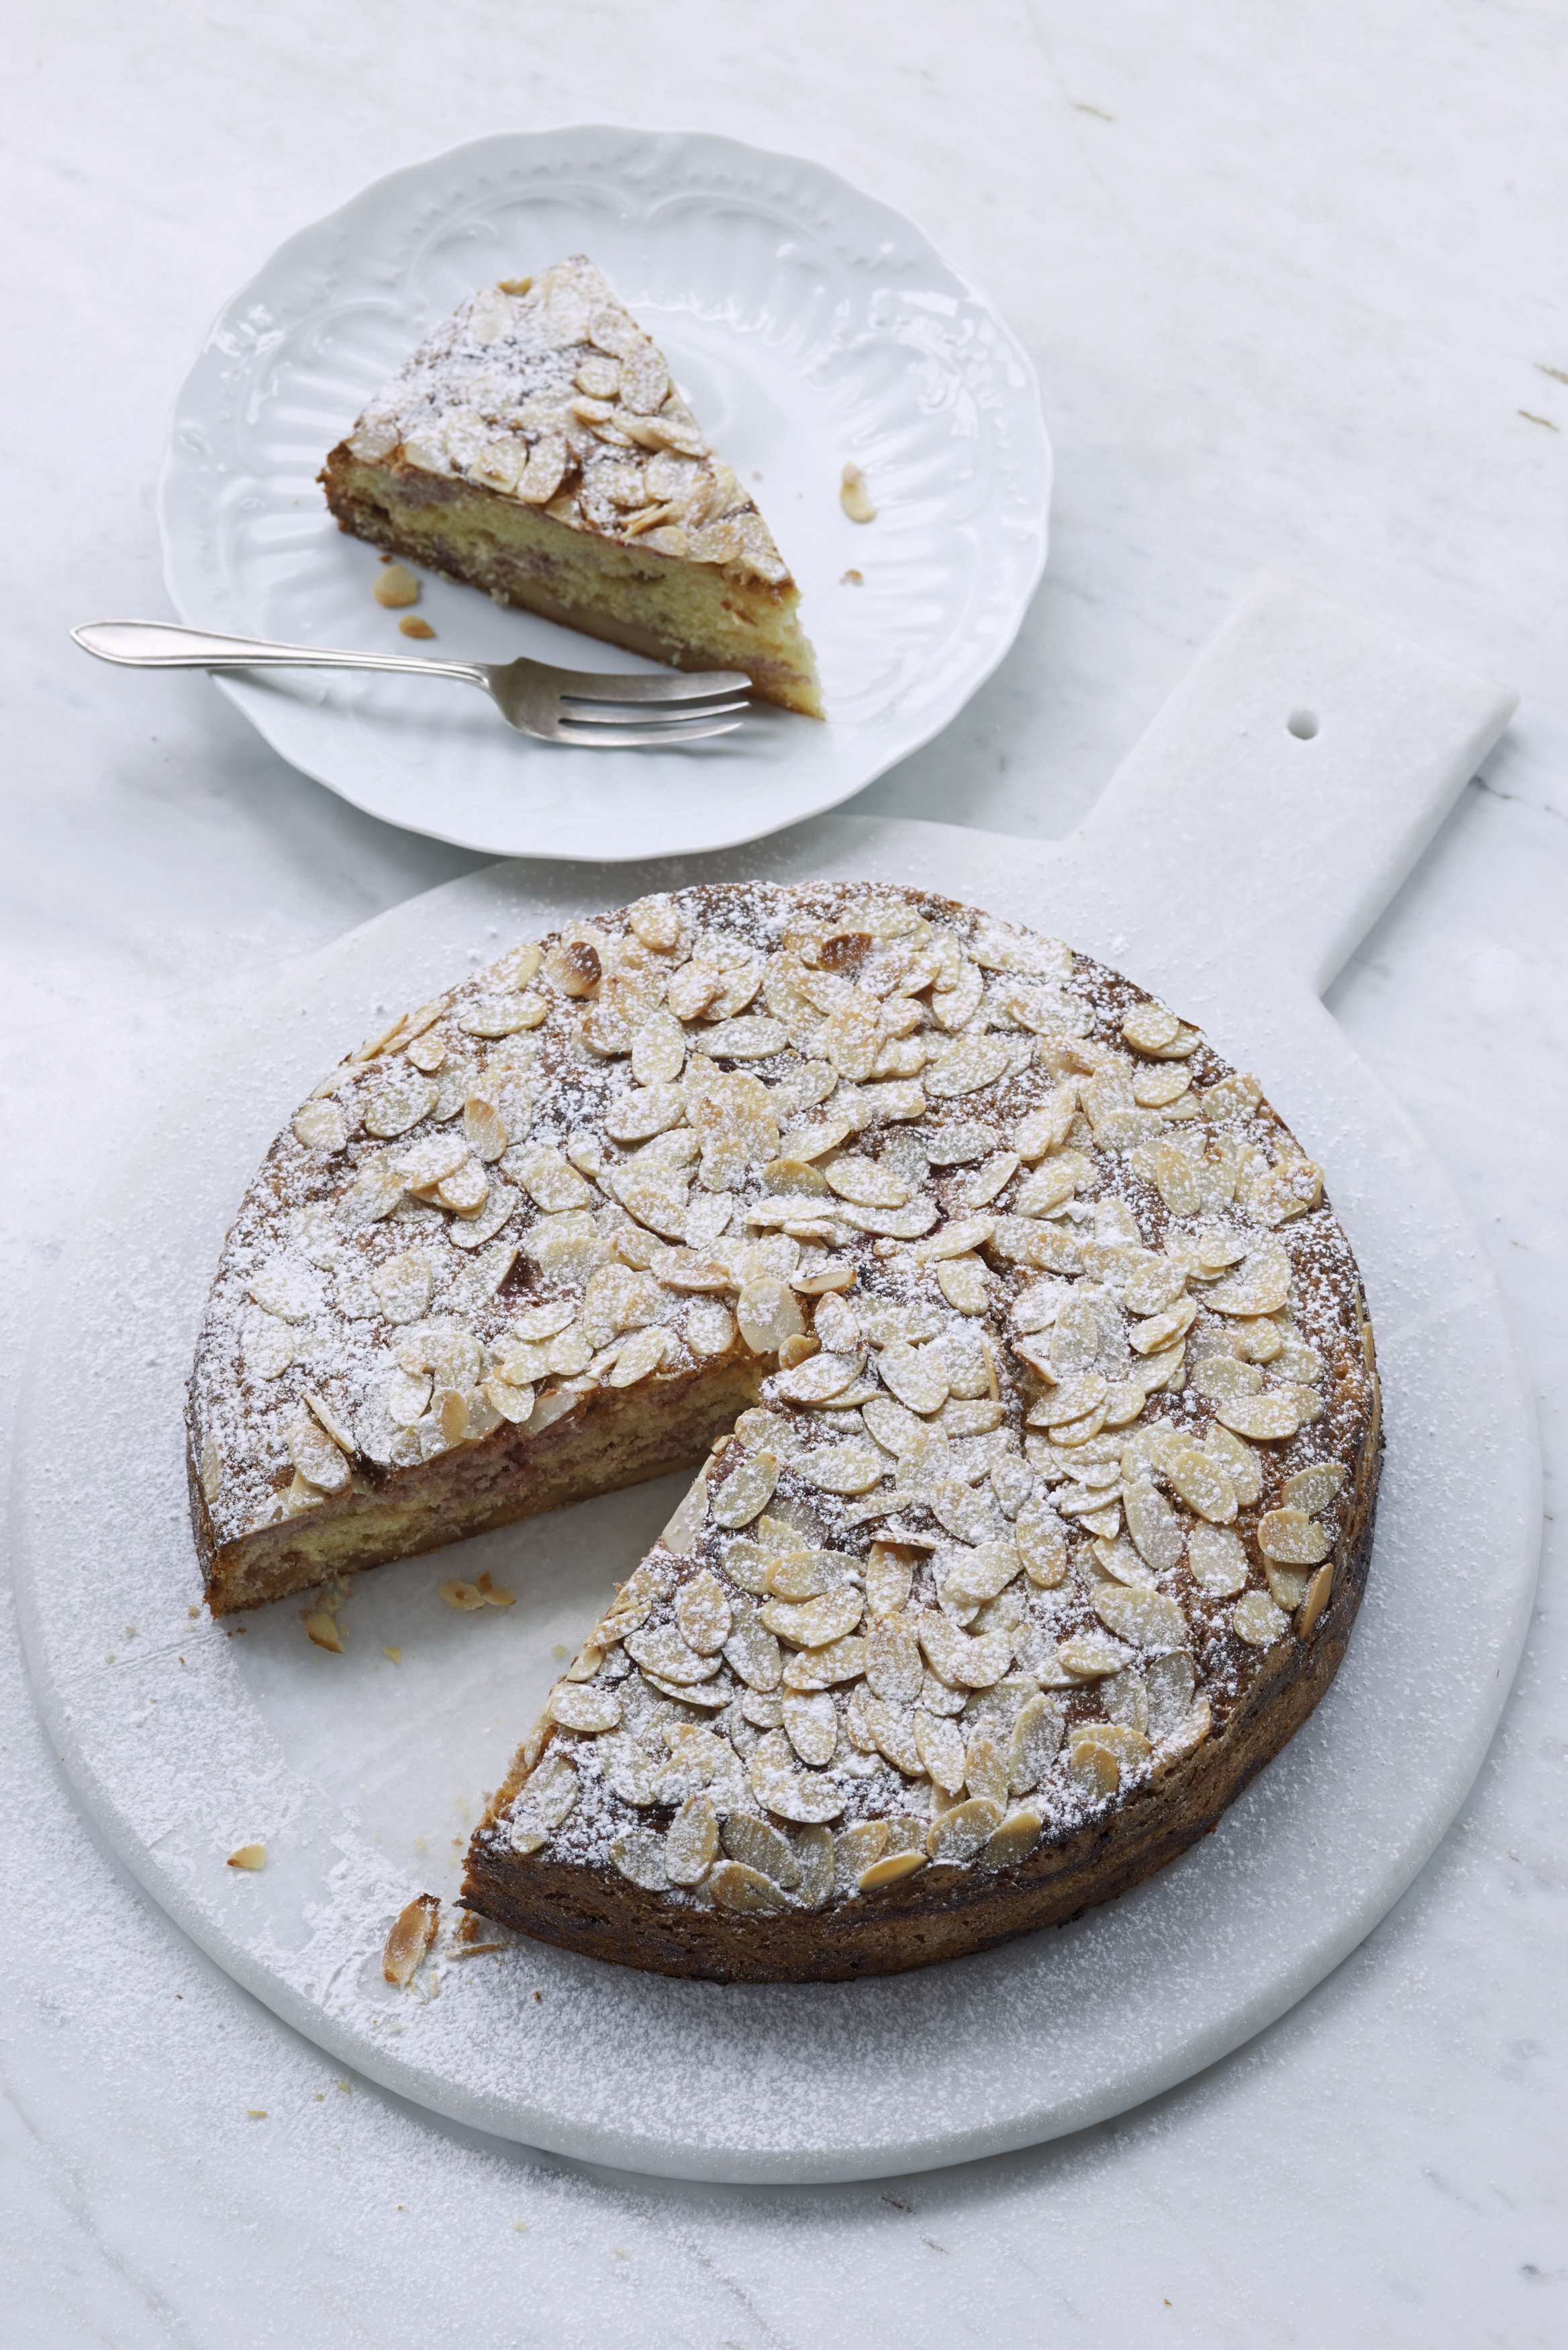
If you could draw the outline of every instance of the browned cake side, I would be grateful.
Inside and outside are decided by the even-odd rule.
[[[489,1433],[412,1467],[380,1467],[360,1453],[347,1488],[302,1513],[219,1542],[193,1457],[188,1457],[192,1516],[211,1611],[216,1616],[248,1608],[394,1559],[439,1550],[470,1536],[698,1464],[711,1444],[755,1399],[761,1380],[777,1363],[735,1344],[720,1360],[615,1399],[597,1390],[576,1399],[573,1410],[531,1436],[504,1420]]]

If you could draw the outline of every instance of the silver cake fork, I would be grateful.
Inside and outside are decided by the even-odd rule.
[[[377,671],[453,679],[486,690],[511,727],[541,740],[595,748],[659,748],[696,742],[735,731],[748,708],[751,680],[740,671],[624,675],[572,671],[523,657],[503,664],[432,660],[411,655],[361,653],[213,634],[170,623],[113,620],[83,625],[70,632],[78,646],[106,661],[145,668],[252,671],[275,667],[306,667]]]

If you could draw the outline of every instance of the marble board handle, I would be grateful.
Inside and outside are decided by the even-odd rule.
[[[1271,996],[1282,980],[1323,992],[1398,887],[1517,707],[1517,693],[1286,578],[1265,572],[1216,633],[1119,768],[1088,817],[1049,862],[1050,887],[1064,901],[1058,926],[1083,943],[1137,941],[1173,971],[1208,971],[1231,997],[1251,964]]]

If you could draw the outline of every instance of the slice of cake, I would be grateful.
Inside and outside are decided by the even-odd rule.
[[[1380,1453],[1377,1385],[1355,1263],[1313,1164],[1258,1089],[1174,1014],[1068,946],[915,889],[749,883],[645,899],[512,951],[379,1035],[329,1075],[276,1139],[231,1229],[199,1345],[190,1401],[193,1520],[213,1612],[233,1610],[684,1466],[699,1482],[646,1558],[628,1558],[472,1843],[466,1904],[539,1939],[623,1963],[719,1980],[826,1980],[928,1964],[1065,1918],[1152,1873],[1202,1835],[1318,1702],[1345,1649],[1367,1571]]]
[[[419,348],[330,455],[320,478],[340,529],[549,619],[686,671],[743,670],[760,698],[817,717],[823,715],[814,656],[795,614],[800,594],[757,506],[713,449],[674,386],[666,361],[587,258],[576,255],[535,279],[513,279],[476,293]]]

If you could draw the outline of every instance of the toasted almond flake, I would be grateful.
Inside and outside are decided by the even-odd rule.
[[[761,1451],[747,1456],[730,1469],[712,1495],[710,1512],[717,1523],[734,1531],[747,1525],[763,1511],[777,1484],[780,1463],[772,1452]]]
[[[951,1556],[942,1586],[943,1599],[959,1607],[977,1607],[996,1597],[1019,1574],[1020,1556],[1012,1540],[984,1543]]]
[[[818,1352],[781,1373],[774,1383],[774,1391],[784,1401],[809,1406],[823,1403],[841,1395],[858,1378],[859,1356]]]
[[[664,1839],[649,1828],[633,1828],[616,1839],[610,1848],[610,1857],[618,1870],[630,1881],[648,1891],[664,1891],[670,1882],[665,1862]]]
[[[1194,1526],[1188,1538],[1188,1561],[1191,1572],[1200,1589],[1209,1596],[1233,1596],[1244,1588],[1249,1569],[1245,1546],[1237,1535],[1216,1526]]]
[[[402,1909],[387,1935],[382,1956],[383,1979],[400,1988],[409,1987],[433,1943],[439,1927],[440,1903],[437,1898],[422,1893]]]
[[[954,1721],[932,1716],[923,1709],[916,1709],[913,1725],[914,1742],[920,1765],[935,1785],[950,1797],[957,1797],[965,1783],[965,1754],[963,1742]]]
[[[752,1793],[765,1809],[793,1823],[822,1825],[840,1815],[845,1807],[845,1795],[831,1777],[794,1768],[794,1754],[785,1733],[782,1730],[764,1732],[752,1756],[748,1773]]]
[[[1002,1824],[1003,1815],[1001,1804],[978,1796],[945,1810],[932,1821],[925,1844],[930,1860],[951,1865],[964,1865],[981,1853]]]
[[[907,1849],[886,1855],[862,1870],[856,1880],[859,1892],[867,1893],[902,1880],[928,1865],[928,1856],[925,1852]]]
[[[1289,1477],[1282,1489],[1284,1506],[1314,1513],[1320,1512],[1328,1506],[1344,1484],[1345,1472],[1342,1463],[1331,1461],[1317,1463]]]
[[[1159,1571],[1175,1565],[1183,1554],[1182,1529],[1168,1503],[1145,1479],[1135,1476],[1124,1482],[1123,1502],[1128,1532],[1141,1557],[1150,1566]]]
[[[452,1175],[443,1179],[435,1190],[434,1198],[438,1204],[465,1217],[476,1217],[485,1205],[490,1191],[490,1179],[480,1160],[469,1157]]]
[[[1303,1642],[1311,1637],[1332,1595],[1334,1567],[1332,1558],[1319,1567],[1309,1582],[1295,1620],[1295,1630],[1298,1638]]]
[[[365,1105],[364,1122],[368,1130],[378,1138],[396,1138],[430,1115],[435,1104],[436,1087],[431,1080],[412,1072],[383,1083]]]
[[[818,1648],[853,1633],[864,1614],[864,1594],[851,1586],[800,1604],[771,1599],[760,1609],[761,1620],[766,1628],[795,1648]]]
[[[1102,1635],[1085,1631],[1059,1644],[1056,1656],[1064,1669],[1079,1680],[1103,1679],[1124,1669],[1129,1661],[1129,1652],[1126,1648]],[[1102,1586],[1101,1590],[1111,1588]]]
[[[935,1412],[944,1404],[950,1391],[945,1355],[935,1347],[919,1348],[899,1340],[884,1347],[877,1358],[877,1370],[884,1384],[907,1409],[924,1415]]]
[[[610,1388],[625,1388],[638,1383],[656,1371],[664,1359],[669,1347],[670,1333],[656,1326],[639,1330],[622,1341],[606,1382]]]
[[[696,1654],[705,1656],[718,1652],[731,1635],[733,1614],[723,1586],[711,1571],[705,1568],[678,1591],[675,1614],[682,1638]]]
[[[1257,1526],[1257,1542],[1265,1558],[1287,1566],[1315,1566],[1327,1557],[1334,1544],[1328,1532],[1304,1510],[1286,1506],[1263,1514]]]
[[[1177,1601],[1141,1585],[1101,1584],[1092,1595],[1096,1612],[1113,1633],[1140,1648],[1169,1649],[1185,1648],[1189,1638],[1186,1618]],[[1069,1663],[1064,1649],[1059,1651]]]
[[[645,946],[658,952],[669,951],[679,944],[681,933],[680,917],[678,910],[669,896],[650,896],[639,899],[628,908],[628,921],[633,932]]]
[[[1278,1440],[1294,1434],[1303,1418],[1296,1390],[1233,1398],[1216,1406],[1217,1417],[1224,1427],[1244,1437],[1260,1440]]]
[[[307,1101],[296,1115],[293,1123],[294,1135],[304,1148],[327,1154],[334,1154],[345,1149],[348,1139],[348,1125],[342,1109],[336,1101],[326,1099]]]
[[[868,1610],[875,1617],[895,1614],[907,1604],[912,1588],[914,1552],[909,1548],[877,1542],[870,1548],[864,1574]]]
[[[421,1251],[406,1252],[386,1261],[372,1273],[369,1282],[384,1316],[395,1325],[413,1324],[427,1313],[431,1295],[433,1275],[431,1261]]]
[[[1120,1758],[1114,1749],[1106,1744],[1096,1732],[1107,1725],[1096,1725],[1091,1730],[1074,1732],[1069,1743],[1068,1770],[1070,1780],[1093,1801],[1098,1802],[1116,1793],[1120,1783]]]
[[[1068,1559],[1064,1532],[1055,1511],[1045,1496],[1037,1494],[1026,1501],[1014,1520],[1014,1535],[1019,1556],[1029,1580],[1039,1588],[1057,1588],[1066,1577]]]
[[[352,1430],[342,1416],[335,1410],[327,1399],[315,1391],[306,1388],[302,1393],[302,1399],[334,1444],[346,1453],[352,1454],[357,1449]]]
[[[470,1097],[463,1108],[463,1132],[468,1144],[478,1160],[490,1164],[499,1159],[507,1149],[510,1138],[504,1119],[494,1105],[480,1097]]]
[[[621,1701],[614,1690],[599,1685],[574,1682],[568,1679],[558,1683],[552,1693],[548,1709],[551,1718],[565,1727],[585,1732],[598,1732],[616,1728],[621,1720]]]
[[[981,1728],[969,1741],[965,1763],[965,1784],[971,1795],[993,1801],[1004,1807],[1009,1794],[1007,1761],[1002,1747],[986,1728]]]
[[[449,1132],[427,1137],[391,1159],[391,1172],[409,1189],[422,1194],[431,1192],[442,1180],[461,1169],[470,1156],[467,1138],[460,1133]]]
[[[840,504],[846,517],[857,524],[867,524],[876,518],[877,509],[871,498],[863,471],[852,463],[845,463],[840,487]]]
[[[302,1414],[290,1421],[286,1433],[289,1452],[299,1475],[324,1494],[346,1491],[351,1482],[351,1471],[343,1452],[315,1418]]]
[[[1006,1754],[1009,1792],[1015,1796],[1026,1794],[1037,1785],[1061,1747],[1064,1735],[1064,1719],[1060,1704],[1040,1694],[1028,1699],[1018,1713],[1009,1735]]]
[[[1181,1024],[1176,1015],[1153,1001],[1146,1001],[1137,1006],[1124,1017],[1120,1027],[1124,1038],[1137,1049],[1152,1053],[1158,1052],[1177,1040],[1181,1031]]]
[[[1261,1648],[1268,1647],[1284,1636],[1290,1629],[1289,1619],[1266,1592],[1252,1589],[1238,1602],[1231,1615],[1232,1626],[1238,1637],[1249,1645]]]
[[[241,1846],[228,1856],[226,1866],[247,1871],[256,1871],[265,1868],[266,1862],[266,1846],[262,1842],[252,1842]]]
[[[919,1641],[934,1675],[951,1689],[987,1689],[1003,1677],[1012,1663],[1014,1643],[1012,1634],[997,1629],[971,1638],[937,1611],[929,1610],[917,1617],[915,1627]]]
[[[1179,1440],[1166,1447],[1163,1464],[1167,1481],[1184,1502],[1202,1517],[1214,1523],[1228,1523],[1236,1517],[1238,1503],[1234,1484],[1222,1467],[1198,1445]]]
[[[980,1856],[979,1865],[984,1871],[994,1872],[1015,1866],[1029,1856],[1038,1846],[1044,1829],[1040,1814],[1031,1809],[1021,1809],[1007,1815],[988,1840]]]
[[[450,1606],[460,1610],[471,1611],[482,1608],[486,1603],[485,1596],[474,1583],[463,1578],[452,1577],[439,1586],[439,1596]]]
[[[743,1862],[732,1858],[718,1861],[710,1871],[705,1884],[718,1908],[741,1915],[774,1913],[786,1906],[786,1894],[773,1878],[757,1868]]]
[[[891,1464],[887,1454],[872,1440],[853,1440],[820,1447],[801,1455],[794,1465],[806,1480],[823,1491],[840,1495],[856,1495],[867,1492],[882,1480]]]
[[[688,1887],[700,1884],[719,1854],[719,1825],[712,1802],[706,1791],[690,1795],[680,1806],[667,1831],[664,1848],[667,1875],[672,1884]]]
[[[1204,1303],[1211,1312],[1248,1317],[1273,1314],[1288,1303],[1292,1276],[1291,1261],[1282,1246],[1270,1242],[1249,1253],[1234,1280],[1218,1284],[1207,1291]]]
[[[513,1425],[524,1426],[531,1418],[535,1405],[535,1388],[532,1384],[517,1385],[493,1375],[483,1382],[482,1393],[500,1417]]]
[[[917,1473],[915,1482],[924,1484],[923,1498],[940,1524],[959,1541],[978,1547],[996,1531],[993,1500],[984,1487],[971,1487],[962,1476],[938,1472],[925,1480]],[[900,1468],[900,1482],[909,1482],[909,1463],[907,1456]]]
[[[412,605],[418,600],[421,585],[418,577],[400,563],[393,562],[383,566],[373,581],[371,591],[374,600],[382,608],[394,609]]]

